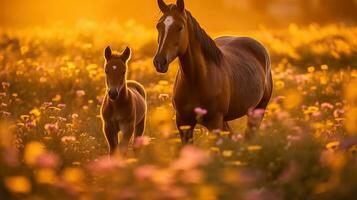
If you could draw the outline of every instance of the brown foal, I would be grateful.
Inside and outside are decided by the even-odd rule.
[[[210,130],[220,129],[221,130],[230,130],[227,121],[236,119],[246,115],[251,118],[250,113],[254,113],[255,110],[264,110],[267,106],[272,94],[272,82],[270,58],[268,53],[264,46],[255,40],[250,38],[244,37],[222,36],[214,40],[209,37],[189,11],[185,10],[184,0],[177,0],[177,3],[168,5],[162,0],[158,0],[158,4],[163,14],[157,25],[159,35],[158,40],[159,46],[154,61],[155,68],[160,73],[167,73],[169,64],[178,56],[180,66],[174,86],[173,97],[173,102],[176,112],[176,123],[178,127],[184,126],[191,126],[190,130],[180,131],[181,139],[184,144],[193,142],[193,130],[196,124],[200,123]],[[248,120],[247,136],[260,126],[261,119],[255,123],[250,123],[255,120]],[[194,109],[199,107],[208,111],[198,123]]]
[[[109,147],[110,154],[113,155],[119,146],[120,153],[126,156],[129,142],[135,132],[135,138],[142,136],[144,132],[147,108],[146,101],[146,94],[143,86],[135,81],[126,81],[127,63],[130,58],[131,52],[128,47],[124,50],[122,54],[117,55],[113,53],[109,46],[105,50],[105,68],[107,92],[102,103],[101,113],[103,125],[103,130],[105,134]],[[118,135],[120,130],[123,135],[122,140],[119,144]]]

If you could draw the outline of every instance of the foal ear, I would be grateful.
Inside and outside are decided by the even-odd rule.
[[[130,59],[131,55],[131,49],[129,47],[125,47],[127,48],[122,52],[121,57],[122,58],[124,62],[126,62]]]
[[[162,0],[158,0],[158,5],[160,9],[163,13],[165,13],[169,11],[169,6]]]
[[[185,8],[184,0],[177,0],[176,4],[179,10],[182,12],[186,9]]]
[[[111,46],[107,46],[105,50],[104,56],[107,61],[111,59],[110,58],[112,57],[112,51],[110,47]]]

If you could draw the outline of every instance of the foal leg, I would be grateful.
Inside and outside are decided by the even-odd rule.
[[[128,123],[120,124],[120,127],[122,131],[123,137],[122,136],[122,141],[120,141],[119,146],[120,151],[123,156],[127,156],[126,155],[128,151],[128,145],[131,138],[134,132],[135,128],[134,122],[132,122]]]
[[[134,143],[135,144],[136,139],[143,136],[144,131],[145,127],[145,116],[140,123],[139,121],[139,125],[138,123],[135,128]],[[140,147],[138,148],[137,149],[134,145],[134,149],[133,147],[135,154],[138,154],[140,149]]]
[[[183,145],[189,144],[193,144],[193,132],[197,122],[194,120],[193,120],[190,122],[184,120],[177,115],[176,116],[176,124],[180,134],[181,140]],[[184,126],[189,126],[189,129],[187,129],[183,130],[182,127]]]
[[[119,128],[117,124],[110,122],[104,122],[104,127],[103,127],[106,139],[108,143],[109,148],[109,152],[112,157],[114,155],[116,150],[118,146],[118,136]]]

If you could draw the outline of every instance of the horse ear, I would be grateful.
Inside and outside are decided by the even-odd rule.
[[[186,9],[185,8],[184,0],[177,0],[176,4],[179,10],[182,12]]]
[[[131,49],[129,47],[125,47],[127,48],[122,52],[121,57],[124,61],[125,62],[126,62],[130,59],[131,55]]]
[[[111,59],[110,58],[112,57],[112,51],[110,47],[111,46],[107,46],[105,50],[104,56],[107,61]]]
[[[165,13],[169,11],[169,6],[162,0],[158,0],[158,5],[160,9],[163,13]]]

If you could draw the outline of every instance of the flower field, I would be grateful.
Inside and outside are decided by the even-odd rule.
[[[0,30],[0,199],[27,199],[31,200],[66,199],[94,200],[99,199],[200,199],[204,200],[227,199],[261,200],[356,199],[357,185],[357,27],[346,27],[334,25],[324,26],[312,25],[302,28],[292,24],[286,30],[275,31],[263,29],[259,31],[247,33],[214,33],[213,35],[229,34],[248,35],[261,41],[270,51],[273,63],[274,93],[261,128],[251,141],[244,141],[245,118],[232,123],[234,133],[231,139],[226,132],[209,133],[202,127],[196,127],[193,146],[182,146],[174,121],[174,110],[171,103],[172,86],[177,69],[177,62],[172,65],[167,75],[157,74],[151,61],[156,49],[156,31],[144,27],[132,21],[122,24],[100,24],[84,21],[73,27],[54,26],[43,28]],[[118,157],[109,161],[107,145],[102,131],[99,113],[101,102],[105,92],[103,50],[108,45],[121,52],[128,44],[134,51],[129,65],[129,78],[141,82],[147,90],[149,106],[145,136],[133,143],[137,147],[141,147],[141,153],[135,156],[131,150],[127,158]]]

